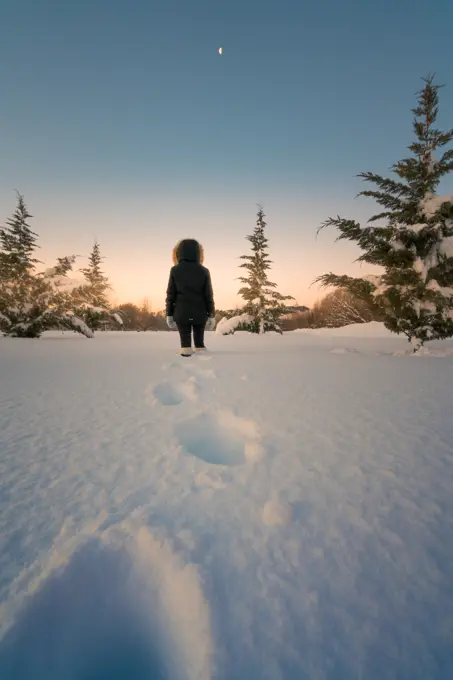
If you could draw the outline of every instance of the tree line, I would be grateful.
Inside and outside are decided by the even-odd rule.
[[[295,327],[316,327],[320,324],[329,326],[380,320],[393,332],[405,335],[417,351],[426,341],[453,336],[453,195],[439,196],[439,182],[453,170],[453,148],[435,155],[453,140],[453,129],[443,132],[435,126],[439,108],[439,88],[431,76],[426,78],[413,112],[414,141],[409,147],[410,155],[391,166],[393,177],[384,177],[371,172],[360,173],[359,178],[375,186],[358,194],[372,199],[383,208],[363,226],[356,221],[338,216],[328,218],[319,229],[334,227],[339,233],[338,240],[347,239],[356,243],[362,252],[359,261],[378,266],[383,273],[359,277],[326,273],[316,279],[322,286],[335,289],[311,310],[297,313],[290,295],[282,295],[268,276],[271,265],[264,210],[259,205],[254,232],[246,237],[250,245],[250,252],[242,257],[239,295],[243,298],[242,308],[223,312],[218,325],[220,332],[231,333],[242,328],[254,333],[279,332]],[[70,256],[58,258],[55,267],[38,271],[37,237],[27,221],[31,218],[22,196],[18,195],[17,210],[0,231],[0,330],[7,335],[17,337],[37,337],[48,328],[71,328],[91,338],[98,328],[117,327],[133,330],[165,330],[163,313],[153,314],[146,305],[138,306],[128,303],[112,309],[108,301],[109,282],[103,271],[99,244],[95,242],[87,267],[79,270],[84,279],[83,284],[70,278],[77,258]]]

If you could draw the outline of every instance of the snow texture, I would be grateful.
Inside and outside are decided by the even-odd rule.
[[[287,525],[291,520],[291,514],[292,516],[291,506],[276,500],[267,501],[263,509],[262,518],[264,524],[270,526]]]
[[[274,334],[210,335],[210,353],[182,360],[173,333],[104,332],[89,342],[70,331],[45,333],[40,340],[2,338],[0,347],[0,680],[230,680],[450,679],[453,675],[453,456],[453,341],[435,342],[414,356],[407,342],[374,323],[335,329]]]

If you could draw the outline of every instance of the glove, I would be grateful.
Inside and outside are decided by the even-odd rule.
[[[205,327],[207,331],[212,331],[215,329],[216,323],[215,317],[208,317],[208,319]]]
[[[177,325],[174,321],[172,316],[168,316],[166,319],[167,324],[168,326],[171,330],[175,330],[177,329]]]

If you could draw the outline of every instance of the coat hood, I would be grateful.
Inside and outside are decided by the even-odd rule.
[[[177,243],[173,250],[172,257],[174,266],[182,260],[193,262],[203,263],[204,259],[204,251],[202,246],[194,239],[183,239]]]

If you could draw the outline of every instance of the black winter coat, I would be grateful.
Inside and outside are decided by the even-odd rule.
[[[205,324],[208,318],[215,314],[212,284],[209,270],[202,265],[203,259],[203,249],[197,241],[190,239],[185,239],[180,242],[173,251],[173,260],[175,264],[171,270],[167,289],[166,304],[166,317],[172,317],[177,324]]]

